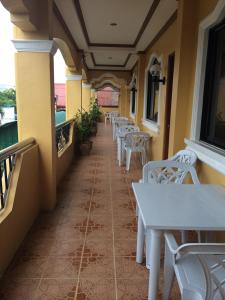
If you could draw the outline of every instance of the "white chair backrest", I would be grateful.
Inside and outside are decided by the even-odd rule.
[[[139,132],[140,130],[138,126],[134,125],[130,125],[126,124],[128,125],[123,125],[118,128],[118,133],[125,136],[125,134],[129,133],[130,132]]]
[[[193,166],[193,164],[194,166],[197,160],[197,156],[195,152],[190,150],[185,149],[183,150],[178,151],[175,155],[169,158],[169,160],[181,162],[188,164]]]
[[[170,183],[181,184],[182,184],[185,178],[190,173],[193,183],[197,184],[201,183],[199,182],[195,168],[190,165],[180,162],[168,160],[164,160],[160,161],[151,161],[144,165],[143,170],[143,177],[142,179],[144,183],[168,184]]]
[[[124,143],[125,141],[125,147],[129,147],[134,152],[143,151],[141,150],[145,149],[146,145],[147,142],[150,138],[149,134],[148,134],[144,132],[130,132],[125,135]]]
[[[121,122],[128,122],[128,118],[124,117],[113,116],[112,118],[112,122],[115,124]]]

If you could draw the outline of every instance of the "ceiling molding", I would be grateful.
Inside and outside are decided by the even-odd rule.
[[[160,0],[153,0],[153,2],[144,20],[136,38],[133,44],[117,44],[97,43],[92,43],[90,40],[86,26],[84,18],[80,4],[80,0],[74,0],[73,2],[79,19],[80,23],[86,42],[89,47],[112,47],[121,48],[119,47],[126,48],[135,48],[146,28],[152,17],[158,6],[160,2]]]
[[[131,56],[131,53],[128,54],[124,63],[125,64],[120,65],[112,64],[97,64],[95,59],[94,54],[95,53],[91,52],[90,53],[92,60],[94,66],[97,67],[126,67],[127,64]]]
[[[55,3],[54,1],[53,3],[53,11],[57,19],[61,25],[63,29],[67,35],[70,41],[74,47],[78,52],[83,52],[83,50],[79,49],[79,48],[70,31],[64,20],[64,19],[59,10],[56,4]]]
[[[160,38],[167,30],[175,21],[177,18],[177,10],[176,10],[165,24],[156,35],[146,48],[145,47],[144,53],[146,53]]]

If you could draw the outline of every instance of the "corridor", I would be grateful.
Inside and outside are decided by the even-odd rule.
[[[131,187],[131,182],[140,180],[141,174],[141,166],[138,159],[132,161],[130,172],[126,172],[124,167],[119,167],[116,158],[116,146],[112,140],[111,126],[100,123],[97,137],[93,138],[93,148],[90,156],[85,156],[73,163],[58,192],[58,206],[52,213],[42,213],[36,221],[1,281],[0,296],[1,300],[55,299],[60,300],[108,300],[114,299],[123,300],[142,300],[147,299],[148,273],[144,265],[138,265],[135,260],[136,236],[135,202]],[[171,299],[178,299],[178,293],[175,287]],[[161,299],[161,291],[158,298]]]

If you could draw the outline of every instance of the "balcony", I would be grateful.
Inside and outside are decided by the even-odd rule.
[[[112,126],[99,121],[97,136],[92,138],[93,148],[90,155],[79,156],[76,151],[78,135],[74,128],[75,116],[78,112],[88,110],[92,99],[98,98],[102,105],[101,110],[103,114],[116,110],[151,137],[146,161],[157,161],[166,159],[186,147],[196,151],[198,158],[196,169],[201,183],[225,185],[224,117],[224,87],[217,93],[220,97],[213,102],[219,105],[209,112],[210,102],[203,107],[204,73],[206,69],[206,53],[209,29],[218,25],[225,16],[225,1],[185,0],[118,1],[56,0],[43,1],[35,0],[0,0],[10,14],[14,29],[17,110],[18,114],[18,144],[0,152],[0,278],[0,299],[16,299],[139,300],[148,299],[149,274],[144,263],[136,264],[136,246],[137,226],[135,200],[131,184],[141,178],[142,166],[137,156],[133,156],[130,172],[125,171],[125,165],[118,167],[116,143],[112,139]],[[54,61],[56,50],[61,52],[65,63],[66,121],[55,126]],[[208,126],[202,126],[203,110],[208,115],[213,112],[219,139],[207,139]],[[178,286],[174,283],[171,299],[175,300],[181,298]],[[162,297],[163,271],[161,267],[157,300]],[[216,235],[218,241],[224,241],[224,232]],[[221,87],[224,83],[224,69],[220,79]],[[202,127],[205,134],[205,140],[200,140]],[[213,71],[209,78],[215,78]],[[150,272],[150,277],[158,272]],[[195,237],[192,232],[191,239]]]
[[[112,131],[111,126],[100,123],[98,133],[94,141],[94,146],[90,155],[79,159],[72,162],[64,180],[59,186],[57,195],[58,201],[55,210],[47,213],[41,213],[30,230],[1,281],[0,294],[2,299],[55,299],[55,297],[73,299],[147,299],[148,273],[144,265],[137,264],[135,260],[136,244],[136,230],[135,202],[130,182],[139,180],[141,176],[141,165],[138,157],[132,163],[130,173],[126,172],[124,167],[118,167],[116,156],[116,146],[112,140]],[[175,286],[171,299],[179,299],[176,287]]]

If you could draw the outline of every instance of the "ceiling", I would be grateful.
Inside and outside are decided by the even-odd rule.
[[[86,65],[88,69],[125,70],[131,70],[137,61],[137,54],[146,50],[150,43],[160,35],[175,17],[177,6],[177,0],[55,0],[55,10],[60,18],[64,20],[63,25],[70,34],[78,48],[84,52]]]

